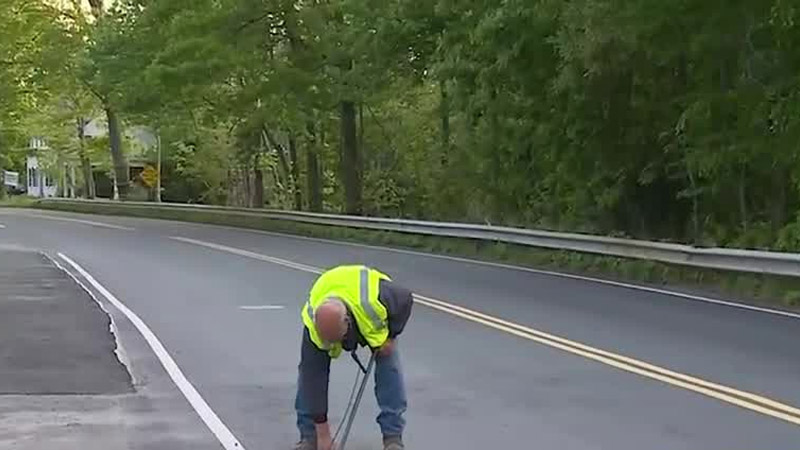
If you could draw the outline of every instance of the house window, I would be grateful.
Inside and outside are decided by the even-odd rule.
[[[41,138],[32,138],[30,141],[30,148],[36,150],[48,148],[45,140]]]

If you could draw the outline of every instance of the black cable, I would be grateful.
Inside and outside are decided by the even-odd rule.
[[[362,373],[366,374],[367,370],[362,363],[358,356],[356,351],[352,351],[351,354],[352,359],[355,361],[362,371]]]

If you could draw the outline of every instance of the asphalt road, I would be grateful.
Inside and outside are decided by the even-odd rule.
[[[0,247],[0,395],[118,394],[130,392],[130,376],[114,354],[115,342],[109,330],[109,320],[106,314],[68,277],[41,254],[14,250],[5,250]]]
[[[419,303],[400,344],[410,399],[406,440],[408,449],[473,449],[502,448],[579,450],[590,449],[800,449],[800,409],[800,379],[800,320],[586,281],[417,254],[200,225],[148,220],[0,209],[0,245],[20,245],[69,256],[146,322],[213,410],[247,449],[286,449],[297,439],[292,408],[300,337],[299,310],[316,275],[308,270],[344,263],[364,263],[377,267],[431,301]],[[367,395],[347,448],[357,450],[379,449],[375,399]],[[332,384],[332,419],[339,420],[356,368],[348,358],[335,363]],[[131,326],[119,336],[134,354],[147,350]],[[438,309],[428,306],[437,300],[448,302]],[[453,305],[470,309],[453,311]]]

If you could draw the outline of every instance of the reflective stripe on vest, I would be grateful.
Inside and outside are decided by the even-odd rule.
[[[379,317],[370,301],[369,294],[369,269],[365,267],[360,270],[360,302],[362,307],[369,317],[373,325],[376,330],[382,330],[385,326],[384,322]]]

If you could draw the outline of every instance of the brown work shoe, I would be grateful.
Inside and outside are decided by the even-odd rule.
[[[317,444],[315,440],[309,439],[302,439],[294,446],[293,450],[317,450]]]
[[[405,449],[404,445],[400,436],[393,436],[391,437],[384,437],[384,450],[403,450]]]

